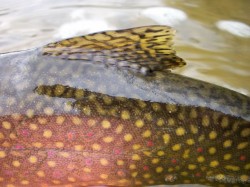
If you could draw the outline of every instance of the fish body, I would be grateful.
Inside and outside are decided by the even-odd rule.
[[[215,186],[247,186],[250,182],[249,142],[250,138],[250,98],[236,92],[211,84],[169,72],[169,68],[185,65],[182,59],[176,56],[172,48],[172,36],[173,32],[169,27],[159,26],[153,26],[125,30],[104,32],[65,40],[47,45],[41,48],[0,55],[0,164],[0,186],[99,186],[143,186],[165,184],[201,184]]]

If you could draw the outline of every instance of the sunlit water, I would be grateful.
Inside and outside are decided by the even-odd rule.
[[[31,0],[27,1],[13,0],[0,0],[0,53],[27,49],[41,46],[48,43],[61,39],[103,30],[118,29],[157,24],[173,26],[177,31],[175,42],[175,47],[179,56],[186,60],[187,66],[175,71],[181,74],[213,83],[232,89],[250,96],[250,47],[250,15],[249,10],[250,4],[250,0],[222,0],[218,1],[204,0],[167,0],[163,1],[159,0],[96,0],[62,0],[58,1],[44,0]]]

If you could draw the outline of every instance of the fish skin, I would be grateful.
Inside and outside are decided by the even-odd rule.
[[[55,55],[49,55],[47,47],[55,47],[54,43],[42,48],[0,55],[0,147],[0,185],[5,186],[92,186],[100,185],[109,186],[141,186],[163,184],[201,184],[215,186],[249,186],[249,175],[250,163],[249,159],[250,121],[250,99],[242,94],[214,85],[168,72],[161,69],[183,65],[182,61],[179,57],[175,64],[162,63],[161,58],[166,60],[165,56],[172,59],[175,55],[175,51],[168,51],[158,58],[160,67],[148,66],[153,75],[145,75],[145,71],[140,71],[145,65],[139,63],[139,71],[132,70],[133,62],[127,66],[116,66],[112,64],[93,63],[88,60],[84,62]],[[164,28],[155,26],[150,29],[157,32]],[[110,49],[105,49],[99,60],[104,57]],[[131,53],[129,60],[133,59],[135,55]],[[123,34],[132,30],[124,30]],[[157,57],[151,56],[151,60]]]

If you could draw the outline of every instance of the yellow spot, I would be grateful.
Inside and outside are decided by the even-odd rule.
[[[215,176],[215,179],[219,181],[223,180],[224,178],[225,180],[225,175],[221,174],[219,174]]]
[[[231,165],[227,165],[226,164],[225,169],[235,171],[239,171],[241,169],[237,166]]]
[[[193,164],[189,164],[188,167],[189,170],[193,170],[197,168],[197,166]]]
[[[216,160],[210,162],[210,167],[217,167],[219,164],[220,163]]]
[[[184,171],[185,172],[181,172],[182,177],[183,176],[187,176],[188,174],[188,172]]]
[[[186,143],[189,145],[193,145],[195,143],[193,139],[187,139]]]
[[[74,147],[76,151],[82,151],[84,147],[83,145],[75,145]]]
[[[134,137],[130,134],[125,134],[124,136],[124,140],[128,142],[132,140],[133,138]]]
[[[210,147],[209,150],[208,150],[211,155],[215,154],[216,152],[216,148],[214,147]]]
[[[144,126],[144,121],[139,119],[139,120],[136,121],[135,124],[138,128],[140,128]]]
[[[62,116],[58,116],[56,119],[56,124],[59,124],[60,125],[64,123],[65,119],[66,118]]]
[[[182,127],[180,127],[176,129],[176,135],[179,136],[183,136],[185,133],[186,132],[184,128]]]
[[[129,111],[125,110],[123,110],[121,114],[121,118],[124,120],[130,119],[130,115]]]
[[[222,122],[221,120],[221,125],[224,129],[225,128],[228,126],[229,122],[228,118],[227,117],[223,117]]]
[[[190,129],[193,134],[197,134],[198,133],[198,129],[195,125],[191,124],[190,127]]]
[[[0,182],[4,181],[4,178],[0,177]]]
[[[49,107],[46,107],[44,110],[44,112],[45,114],[50,116],[53,115],[54,111],[53,108]]]
[[[131,164],[129,167],[131,170],[136,169],[136,165],[135,164]]]
[[[59,152],[59,155],[65,158],[67,158],[71,155],[69,153],[65,152]]]
[[[146,120],[147,118],[148,121],[152,121],[152,119],[153,119],[151,114],[150,113],[146,113],[144,116]]]
[[[205,135],[203,133],[200,137],[199,135],[198,141],[200,142],[204,140],[205,140]]]
[[[141,145],[139,144],[134,144],[133,147],[134,150],[137,150],[141,148]]]
[[[119,134],[121,133],[123,129],[123,125],[121,124],[119,124],[116,129],[115,131],[118,135]]]
[[[50,130],[44,130],[43,135],[45,138],[50,138],[52,135],[52,131]]]
[[[56,165],[55,161],[48,161],[47,163],[49,167],[55,167]]]
[[[104,96],[103,99],[104,103],[108,105],[112,104],[112,98],[108,96]]]
[[[137,154],[133,154],[132,156],[132,160],[133,160],[137,161],[141,159],[139,155]]]
[[[92,127],[95,126],[96,122],[96,120],[90,119],[87,121],[88,126]]]
[[[100,178],[105,179],[109,178],[108,177],[108,175],[106,174],[102,174],[101,173]]]
[[[181,144],[174,144],[176,145],[172,146],[172,150],[175,151],[177,151],[181,149]]]
[[[10,133],[9,137],[12,139],[16,139],[17,137],[15,133]],[[1,138],[0,137],[0,139],[1,139]]]
[[[250,134],[250,128],[246,128],[241,131],[241,136],[244,137],[248,137]]]
[[[80,118],[78,117],[72,117],[72,120],[73,124],[78,125],[80,125],[82,122]]]
[[[175,120],[173,118],[169,118],[168,120],[168,124],[171,126],[175,125]]]
[[[135,178],[138,174],[138,172],[134,172],[130,175],[133,175],[131,176]]]
[[[95,143],[95,144],[92,145],[93,150],[100,151],[101,150],[101,146],[100,145]]]
[[[15,187],[15,185],[11,184],[7,184],[6,187]]]
[[[2,158],[6,157],[6,153],[4,151],[0,151],[0,158]]]
[[[245,182],[249,181],[250,177],[247,175],[241,175],[240,177],[240,181],[244,183],[247,183]]]
[[[190,151],[191,150],[187,149],[184,151],[183,158],[185,159],[189,158],[189,155]]]
[[[117,165],[121,166],[124,165],[124,161],[122,160],[117,160]]]
[[[76,179],[72,177],[68,177],[68,181],[73,182],[77,181],[76,180]]]
[[[156,170],[157,173],[159,173],[163,172],[163,167],[157,167]]]
[[[152,176],[148,173],[147,173],[142,176],[146,179],[147,179],[151,177]]]
[[[225,154],[224,156],[224,160],[230,160],[232,156],[231,154]]]
[[[105,137],[104,136],[103,141],[106,143],[110,143],[115,139],[113,137],[109,136]]]
[[[38,122],[43,125],[47,124],[47,122],[46,118],[38,118]]]
[[[248,146],[248,142],[243,142],[239,144],[238,143],[237,149],[243,149],[247,147]]]
[[[209,133],[209,137],[211,140],[216,139],[217,135],[218,134],[214,131],[212,131]]]
[[[162,135],[164,143],[167,144],[169,143],[170,139],[170,135],[168,134],[163,134],[163,137]]]
[[[144,151],[143,154],[147,156],[151,156],[152,152],[150,151]]]
[[[157,103],[152,103],[152,107],[155,112],[156,110],[156,112],[161,110],[161,106]]]
[[[250,168],[250,163],[249,163],[245,165],[244,168],[245,170],[249,170]]]
[[[202,156],[198,156],[197,160],[200,164],[201,163],[205,161],[205,158]]]
[[[104,158],[101,158],[100,161],[101,165],[106,166],[108,165],[108,160]]]
[[[10,129],[11,128],[11,124],[9,122],[5,121],[2,122],[2,127],[6,129]]]
[[[30,109],[29,108],[26,112],[26,116],[30,118],[32,118],[34,115],[34,110]]]
[[[52,183],[56,184],[60,184],[61,182],[58,180],[52,180]]]
[[[28,185],[29,183],[30,182],[26,180],[22,180],[21,183],[23,185]]]
[[[12,145],[8,142],[6,141],[2,143],[2,146],[5,147],[10,147]]]
[[[84,167],[83,170],[84,172],[89,173],[91,172],[91,169],[87,167]]]
[[[161,118],[157,120],[157,126],[161,126],[164,125],[164,120]]]
[[[107,129],[111,127],[111,123],[107,120],[103,120],[102,123],[102,127],[105,129]]]
[[[145,138],[147,138],[151,136],[151,131],[149,130],[147,130],[143,132],[142,136]]]
[[[37,130],[38,128],[37,124],[31,123],[29,126],[30,129],[33,130]]]
[[[206,115],[202,117],[202,125],[206,127],[210,124],[210,120],[208,116]]]
[[[162,156],[166,154],[162,151],[158,151],[157,154],[158,156]]]
[[[55,144],[57,148],[61,148],[65,146],[64,145],[63,142],[56,142]]]
[[[13,161],[12,164],[13,166],[18,167],[21,165],[19,161]]]
[[[190,117],[193,118],[197,118],[198,115],[197,114],[196,108],[195,110],[193,107],[190,113]]]
[[[176,112],[177,110],[177,109],[176,105],[172,104],[167,104],[166,108],[169,113]]]
[[[232,140],[226,140],[225,142],[224,140],[223,147],[226,148],[233,146],[232,145]]]
[[[37,161],[37,157],[35,156],[30,156],[28,160],[29,160],[30,163],[36,163]]]
[[[151,164],[155,164],[159,163],[160,160],[157,158],[153,158],[151,162],[153,163]]]
[[[5,138],[2,132],[0,132],[0,139],[4,139]]]
[[[147,105],[144,101],[140,100],[136,101],[138,102],[138,104],[141,108],[145,108]]]
[[[38,142],[36,142],[32,143],[33,146],[37,148],[41,148],[42,147],[42,143]]]
[[[36,174],[40,177],[45,177],[45,173],[42,171],[37,171],[37,173]]]

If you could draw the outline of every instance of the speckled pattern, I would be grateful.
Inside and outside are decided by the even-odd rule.
[[[161,38],[167,39],[170,28],[153,26],[112,32],[104,32],[50,44],[41,49],[37,49],[11,54],[0,55],[0,164],[0,185],[8,187],[31,186],[45,187],[52,186],[74,187],[79,186],[142,186],[164,184],[201,184],[215,186],[247,186],[250,181],[249,171],[250,167],[249,155],[250,125],[250,99],[245,96],[223,88],[168,72],[169,67],[177,67],[185,64],[178,56],[175,64],[174,58],[165,63],[166,56],[175,55],[170,45],[166,45],[169,50],[157,59],[154,52],[146,52],[145,65],[139,60],[137,72],[133,70],[134,65],[142,52],[137,53],[137,49],[126,44],[126,49],[134,50],[133,54],[124,59],[125,54],[117,51],[124,46],[122,41],[112,45],[117,46],[114,52],[102,44],[105,38],[110,42],[119,39],[120,35],[142,37],[142,32],[148,32],[152,34],[155,40],[149,39],[136,45],[143,51],[155,46],[152,42],[161,43]],[[86,47],[85,42],[96,40],[100,43],[90,45],[96,50],[100,51],[102,57],[97,60],[84,59],[85,53],[80,52],[78,60],[69,53],[75,45],[66,47],[67,42],[80,40],[82,44],[78,48]],[[115,63],[108,63],[106,50],[110,50],[115,54],[119,54],[120,58],[112,58]],[[119,65],[119,59],[126,61],[128,66]],[[145,74],[144,67],[149,68],[151,75]],[[153,58],[153,66],[146,66]],[[86,53],[93,56],[89,47]],[[108,33],[110,38],[103,37]],[[63,54],[59,51],[66,50]]]

